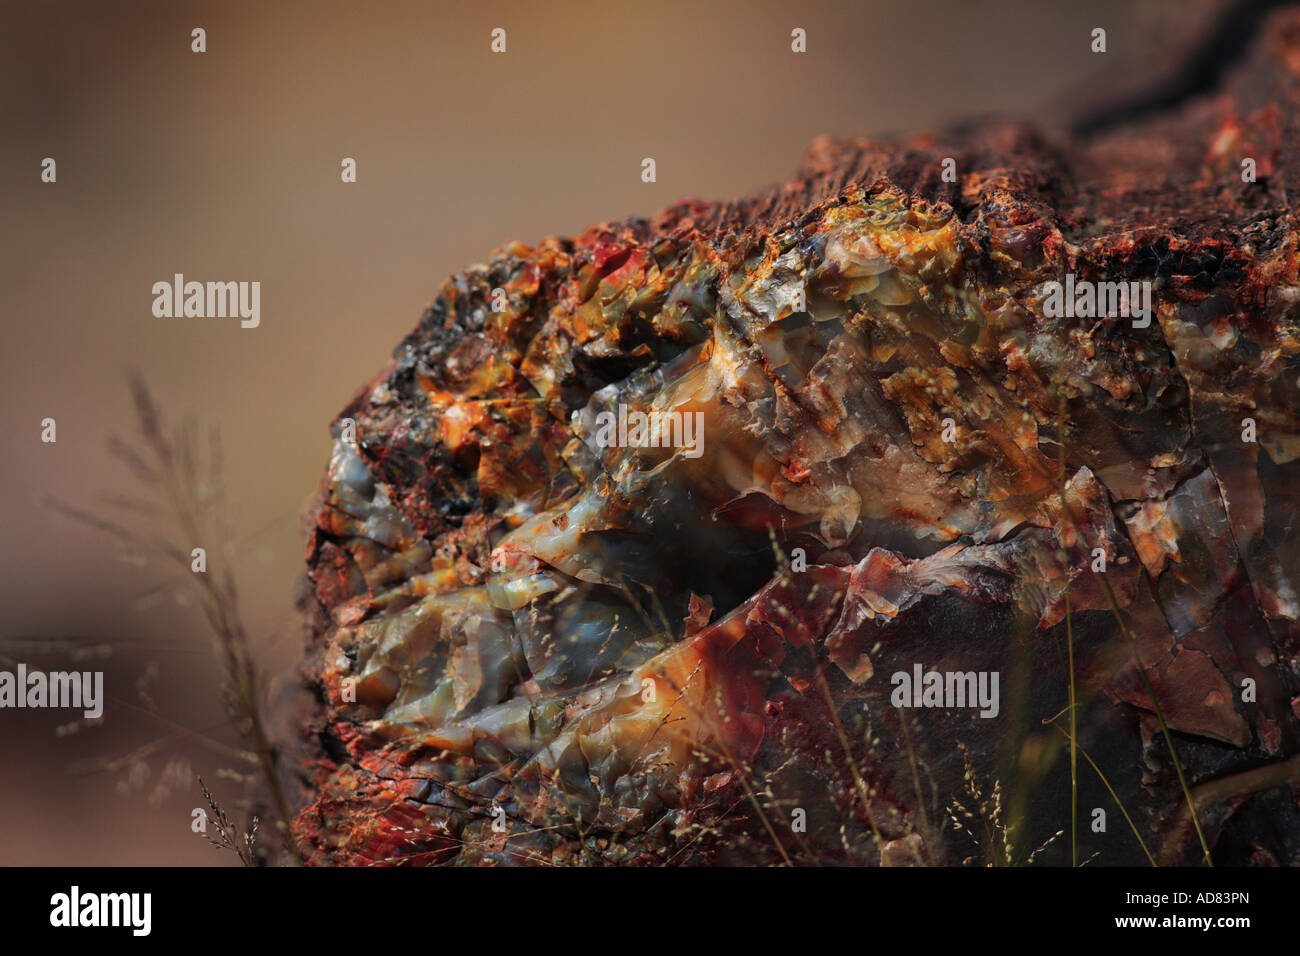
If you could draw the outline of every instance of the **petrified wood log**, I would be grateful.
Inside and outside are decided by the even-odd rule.
[[[450,279],[386,368],[342,411],[308,546],[316,628],[307,672],[322,704],[309,729],[318,746],[296,832],[314,863],[945,863],[1072,860],[1068,710],[1073,656],[1078,775],[1078,860],[1195,863],[1204,858],[1170,742],[1215,862],[1300,863],[1296,778],[1300,555],[1300,311],[1294,195],[1300,194],[1300,17],[1280,15],[1222,91],[1151,119],[1070,142],[1008,124],[900,143],[818,141],[789,184],[733,203],[682,202],[656,217],[596,225],[578,238],[509,245]]]

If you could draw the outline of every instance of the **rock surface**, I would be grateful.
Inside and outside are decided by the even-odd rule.
[[[894,143],[819,140],[789,184],[733,203],[682,202],[654,218],[600,224],[577,238],[511,245],[451,278],[388,365],[341,413],[308,544],[314,636],[306,671],[322,705],[306,729],[315,751],[296,832],[314,863],[956,864],[1070,860],[1067,646],[1073,644],[1079,747],[1080,860],[1197,863],[1204,859],[1156,712],[1166,721],[1216,863],[1300,863],[1296,776],[1300,619],[1300,310],[1294,194],[1300,195],[1300,16],[1279,14],[1222,91],[1136,125],[1062,142],[1012,124]],[[1151,319],[1049,317],[1044,301],[1068,274],[1080,283],[1151,282]],[[998,677],[997,715],[967,706],[899,708],[894,686],[917,669]],[[606,426],[656,412],[662,445]],[[1107,831],[1093,833],[1094,807],[1106,810]],[[1242,159],[1254,159],[1257,181],[1243,182]]]

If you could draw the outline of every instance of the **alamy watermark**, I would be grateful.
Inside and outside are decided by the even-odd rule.
[[[602,411],[595,416],[594,442],[601,448],[651,447],[656,448],[666,447],[683,448],[684,458],[699,458],[704,452],[704,412],[629,411],[626,405],[620,403],[615,411]]]
[[[65,708],[82,709],[84,718],[97,720],[103,713],[103,672],[74,672],[29,670],[25,663],[18,663],[16,671],[0,671],[0,708]]]
[[[1043,302],[1043,315],[1048,318],[1132,318],[1133,328],[1146,328],[1151,324],[1151,303],[1152,283],[1148,280],[1137,281],[1097,282],[1076,279],[1074,273],[1067,273],[1064,282],[1051,281],[1045,284],[1046,295]]]
[[[979,717],[994,718],[1000,713],[999,672],[978,671],[954,672],[923,671],[922,664],[914,664],[912,672],[898,671],[891,675],[892,690],[890,701],[895,708],[980,708]]]
[[[151,894],[147,892],[117,893],[83,893],[77,885],[73,885],[68,893],[56,893],[51,898],[50,926],[61,928],[94,927],[130,927],[135,937],[148,936],[151,931]]]
[[[256,328],[260,323],[260,281],[246,281],[210,282],[186,281],[183,274],[177,273],[170,283],[164,280],[153,283],[152,292],[155,297],[152,310],[154,316],[161,318],[183,317],[212,318],[240,317],[242,328]]]

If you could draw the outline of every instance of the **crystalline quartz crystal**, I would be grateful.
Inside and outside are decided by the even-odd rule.
[[[1203,859],[1151,695],[1168,725],[1216,862],[1300,863],[1295,781],[1300,458],[1300,341],[1295,210],[1300,19],[1283,16],[1222,98],[1081,142],[1056,143],[1015,125],[899,144],[818,141],[789,185],[734,203],[683,202],[652,219],[597,225],[575,239],[512,244],[451,278],[387,367],[340,414],[309,547],[316,634],[307,671],[321,698],[298,836],[316,863],[902,863],[1019,862],[1046,840],[1040,860],[1069,861],[1067,629],[1074,646],[1079,742],[1123,803],[1151,854],[1168,863]],[[1045,290],[1066,279],[1152,283],[1152,319],[1044,317]],[[1096,772],[1080,757],[1081,852],[1103,863],[1145,863],[1143,851]],[[996,679],[998,706],[896,707],[897,678],[927,671]],[[601,413],[693,416],[703,429],[694,448],[601,441]],[[1256,157],[1260,179],[1243,184],[1240,157]],[[1106,834],[1091,833],[1094,806],[1110,815]],[[957,183],[941,179],[944,158],[956,159]]]

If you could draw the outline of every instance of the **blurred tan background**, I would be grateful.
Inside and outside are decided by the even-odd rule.
[[[0,32],[0,291],[5,462],[0,478],[4,541],[0,554],[0,654],[48,669],[104,668],[110,704],[99,727],[59,736],[68,712],[0,711],[0,864],[235,864],[189,830],[200,773],[232,808],[239,789],[218,774],[235,763],[218,748],[238,743],[218,698],[219,672],[199,610],[177,603],[176,576],[50,508],[49,498],[112,515],[104,497],[138,489],[104,445],[109,435],[134,430],[126,373],[140,369],[174,422],[188,416],[221,427],[244,613],[268,673],[288,673],[302,647],[291,599],[303,563],[299,515],[326,464],[329,422],[354,391],[380,367],[449,274],[507,241],[578,232],[594,221],[652,212],[682,197],[727,198],[787,177],[814,135],[916,132],[984,114],[1023,116],[1051,127],[1167,76],[1222,4],[1207,0],[809,2],[558,3],[4,3]],[[261,328],[244,331],[235,319],[155,319],[151,286],[181,271],[190,279],[261,281]],[[1109,53],[1089,53],[1089,31],[1108,28]],[[508,53],[489,53],[489,31],[507,29]],[[356,157],[359,182],[340,183],[342,157]],[[40,421],[57,419],[58,444],[41,444]],[[40,183],[40,161],[56,158],[58,183]],[[656,158],[658,183],[640,182],[640,160]],[[807,30],[808,53],[790,53],[792,28]],[[192,28],[207,29],[207,53],[190,52]],[[100,648],[96,663],[74,662],[68,651]]]

